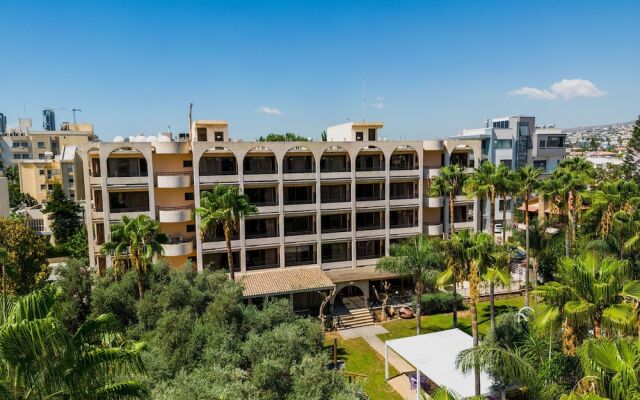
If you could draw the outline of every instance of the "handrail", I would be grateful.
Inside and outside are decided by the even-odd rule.
[[[155,172],[154,175],[157,176],[177,176],[192,175],[193,173],[192,169],[188,171],[176,172]]]
[[[159,211],[169,211],[188,210],[192,210],[196,207],[192,204],[193,205],[177,206],[156,206],[156,210]]]

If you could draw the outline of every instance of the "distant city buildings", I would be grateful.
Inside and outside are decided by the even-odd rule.
[[[51,109],[46,109],[44,110],[43,111],[43,129],[46,131],[53,131],[56,129],[55,116],[55,112]]]
[[[76,170],[81,171],[82,166],[76,153],[77,148],[95,138],[92,124],[73,124],[64,122],[57,128],[40,131],[31,130],[32,124],[31,119],[20,118],[17,127],[7,127],[4,133],[0,135],[0,154],[5,168],[9,166],[18,166],[20,175],[20,188],[23,193],[27,193],[40,202],[45,201],[49,192],[55,183],[60,183],[66,195],[72,199],[81,199],[84,193],[84,188],[80,189],[81,182],[76,179]],[[45,128],[51,128],[45,120]]]

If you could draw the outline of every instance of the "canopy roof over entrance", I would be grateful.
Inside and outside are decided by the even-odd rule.
[[[471,397],[475,395],[475,382],[473,373],[465,374],[456,368],[455,361],[460,352],[472,347],[472,337],[458,329],[451,329],[422,335],[391,340],[385,342],[385,368],[388,378],[388,348],[394,351],[402,358],[414,366],[419,373],[426,376],[439,386],[455,392],[464,398]],[[480,382],[482,395],[492,394],[490,377],[485,373],[481,371]]]
[[[242,273],[236,274],[236,281],[243,286],[243,298],[250,298],[316,291],[321,290],[332,290],[335,286],[329,277],[318,267],[291,267],[267,270],[258,272]]]

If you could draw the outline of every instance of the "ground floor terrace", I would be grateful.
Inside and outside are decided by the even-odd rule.
[[[377,306],[385,290],[394,302],[409,302],[412,294],[413,283],[411,278],[399,276],[389,272],[376,270],[375,266],[353,268],[337,270],[323,270],[318,267],[299,267],[283,268],[247,273],[236,273],[236,279],[243,287],[243,296],[248,303],[259,305],[268,299],[281,298],[289,299],[292,307],[297,313],[318,316],[323,303],[325,303],[324,313],[337,315],[346,314],[353,310],[371,308]]]

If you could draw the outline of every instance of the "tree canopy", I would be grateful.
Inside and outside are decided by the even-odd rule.
[[[269,133],[266,137],[260,136],[257,140],[261,142],[268,141],[308,141],[308,138],[301,136],[291,132],[288,132],[284,134],[276,133]]]

